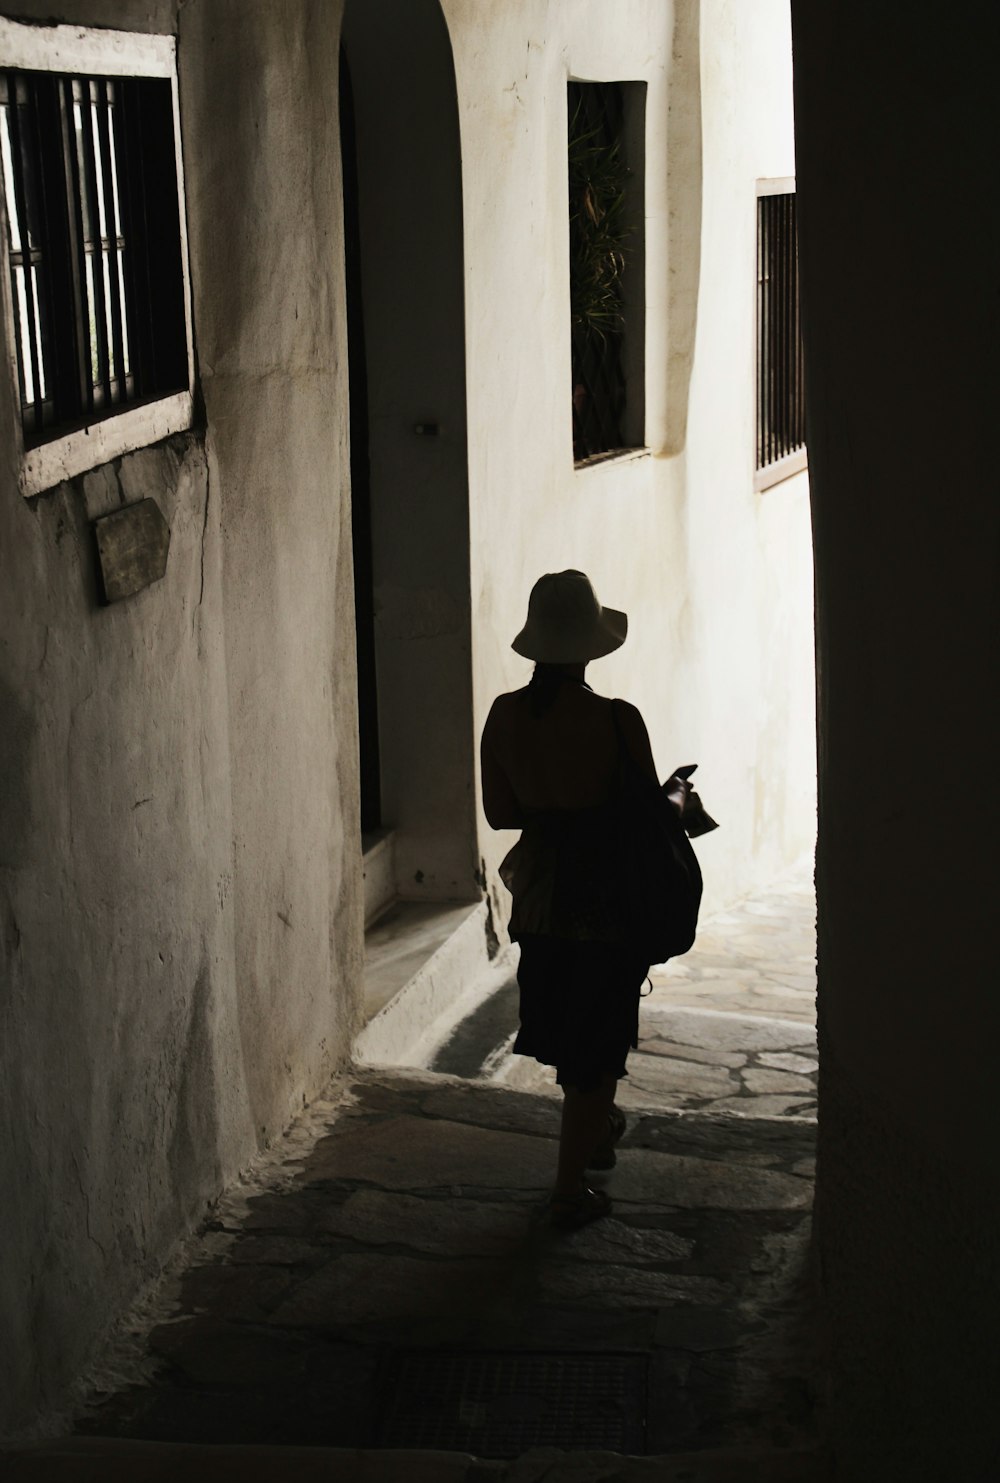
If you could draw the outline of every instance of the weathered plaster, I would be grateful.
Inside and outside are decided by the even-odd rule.
[[[4,694],[0,799],[0,1044],[5,1064],[0,1083],[0,1312],[0,1430],[20,1428],[59,1401],[101,1331],[262,1141],[270,1139],[345,1057],[356,1023],[361,920],[346,443],[336,90],[339,5],[191,0],[183,9],[179,51],[196,329],[205,429],[135,453],[27,502],[18,494],[12,449],[0,459],[0,680]],[[163,580],[111,608],[98,606],[91,518],[146,497],[156,498],[170,528],[170,557]],[[66,2],[59,20],[175,31],[177,6]],[[0,419],[10,415],[11,385],[2,377]]]
[[[10,1416],[56,1394],[80,1363],[95,1329],[237,1166],[250,1135],[243,1068],[231,1055],[235,1018],[231,904],[226,889],[232,870],[226,715],[218,582],[201,598],[201,564],[207,476],[201,440],[186,435],[122,461],[108,473],[123,502],[153,495],[171,526],[171,559],[163,581],[113,608],[99,608],[86,478],[26,504],[8,479],[0,503],[5,553],[3,682],[16,726],[3,728],[9,808],[2,819],[4,942],[0,1165],[5,1331],[1,1392]]]
[[[353,1025],[348,993],[358,967],[360,907],[354,706],[346,702],[353,679],[354,631],[342,621],[350,598],[350,542],[346,542],[343,292],[336,83],[339,6],[193,0],[183,11],[180,41],[182,96],[189,142],[188,188],[201,386],[206,410],[208,461],[220,502],[227,694],[230,714],[234,841],[234,899],[241,1041],[247,1061],[252,1113],[259,1136],[270,1136],[283,1126],[293,1103],[315,1090],[343,1054]],[[338,918],[336,906],[348,875],[353,879],[347,920]]]

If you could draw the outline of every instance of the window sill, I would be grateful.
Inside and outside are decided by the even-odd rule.
[[[803,447],[781,459],[755,471],[753,484],[754,492],[760,492],[788,479],[807,468],[808,464],[807,448]]]
[[[636,447],[609,450],[589,457],[585,459],[574,462],[574,471],[580,472],[612,462],[621,463],[635,461],[651,457],[651,450],[647,447]]]
[[[21,493],[27,497],[35,496],[59,483],[176,433],[187,430],[192,424],[192,398],[190,392],[184,391],[171,396],[133,408],[23,452],[20,479]]]

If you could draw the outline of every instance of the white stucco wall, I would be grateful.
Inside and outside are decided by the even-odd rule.
[[[522,621],[531,584],[541,572],[575,566],[588,571],[603,599],[630,612],[627,646],[589,672],[597,689],[632,699],[646,716],[659,769],[697,761],[704,799],[725,827],[698,845],[706,876],[706,910],[737,898],[808,854],[815,836],[811,558],[806,475],[761,494],[753,493],[753,347],[755,291],[755,179],[794,174],[789,23],[785,0],[627,1],[612,7],[590,0],[563,5],[527,0],[486,8],[472,0],[443,0],[455,52],[462,131],[466,250],[466,315],[475,707],[478,730],[497,691],[524,683],[531,669],[507,647]],[[574,470],[571,450],[565,86],[568,77],[647,82],[646,219],[646,457]],[[479,821],[484,855],[492,869],[511,841]],[[507,896],[491,877],[496,907],[503,911]]]
[[[241,1166],[322,1088],[348,1053],[357,1018],[361,925],[340,201],[336,94],[339,5],[300,7],[297,0],[192,0],[188,5],[66,0],[61,19],[179,34],[180,82],[199,390],[205,412],[197,428],[26,501],[18,491],[16,454],[5,437],[0,460],[0,1284],[0,1433],[26,1426],[59,1402],[102,1331]],[[156,499],[172,532],[167,572],[161,581],[113,607],[99,606],[90,519],[148,496]],[[4,345],[0,419],[6,429],[14,413]],[[18,14],[47,20],[52,7],[23,0]]]

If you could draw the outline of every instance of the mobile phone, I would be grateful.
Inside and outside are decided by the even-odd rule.
[[[687,780],[697,768],[697,764],[691,764],[675,768],[671,775],[679,778],[683,780]]]

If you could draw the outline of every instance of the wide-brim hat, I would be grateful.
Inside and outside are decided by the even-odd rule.
[[[628,627],[627,614],[600,604],[589,578],[582,572],[571,569],[562,572],[545,574],[535,584],[530,594],[527,621],[510,646],[519,654],[542,663],[584,663],[611,653],[624,643]]]

